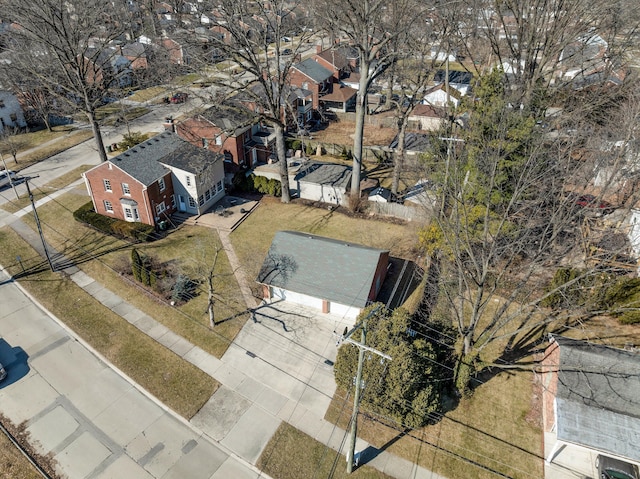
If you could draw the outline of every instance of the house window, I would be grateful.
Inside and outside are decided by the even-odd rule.
[[[186,183],[186,186],[191,186],[191,178],[188,174],[185,179]]]
[[[208,189],[205,193],[205,200],[208,201],[210,200],[211,196],[211,191],[209,190]]]
[[[205,138],[203,138],[202,141],[203,148],[208,148],[209,144],[209,140]]]
[[[302,84],[302,88],[306,90],[310,89],[309,88],[309,86],[307,82],[303,82]]]
[[[140,219],[139,212],[138,214],[138,209],[135,207],[132,208],[134,219],[135,221],[139,221]]]
[[[159,189],[160,192],[164,191],[166,186],[165,183],[164,178],[160,178],[158,181]]]
[[[175,195],[172,195],[171,198],[171,205],[172,209],[175,209],[176,207],[176,200]]]
[[[113,212],[113,207],[111,202],[107,200],[104,200],[104,207],[106,212],[114,213]]]
[[[103,182],[105,191],[110,192],[112,192],[110,180],[104,179]]]
[[[217,136],[215,139],[215,141],[216,145],[221,146],[223,142],[222,143],[222,138],[221,136]]]
[[[217,182],[217,190],[218,192],[222,191],[223,187],[223,183],[221,179],[220,181]]]
[[[201,207],[204,203],[204,197],[203,195],[199,195],[198,199],[198,203]]]
[[[194,198],[190,196],[189,199],[189,206],[192,208],[196,208],[197,206]]]
[[[233,162],[233,157],[231,153],[227,151],[225,151],[224,154],[224,162],[230,163]]]
[[[122,190],[124,195],[130,196],[130,189],[128,184],[126,183],[122,183]]]
[[[158,215],[165,211],[166,207],[164,202],[162,202],[156,205],[156,212]]]
[[[125,218],[128,220],[133,220],[133,215],[132,211],[130,207],[125,206],[124,208]]]

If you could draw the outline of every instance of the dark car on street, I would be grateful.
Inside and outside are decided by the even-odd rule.
[[[598,479],[640,479],[638,473],[638,469],[636,466],[623,461],[602,455],[598,455],[595,463],[598,473]]]

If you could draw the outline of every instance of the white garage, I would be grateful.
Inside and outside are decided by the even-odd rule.
[[[356,318],[362,309],[375,300],[386,275],[390,252],[302,232],[278,231],[275,236],[257,279],[263,286],[263,296],[268,301],[281,301],[308,306],[323,312],[348,318]]]

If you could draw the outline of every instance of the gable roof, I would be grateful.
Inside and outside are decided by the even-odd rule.
[[[196,173],[200,172],[205,166],[222,158],[222,156],[202,148],[195,147],[172,132],[164,132],[145,141],[108,161],[115,165],[134,178],[147,186],[164,176],[170,171],[165,165],[173,166],[189,172]]]
[[[332,65],[337,69],[346,69],[349,64],[347,58],[343,56],[341,52],[334,48],[329,48],[331,49],[323,50],[315,55]]]
[[[559,440],[583,445],[595,449],[605,451],[636,461],[640,461],[640,450],[638,446],[638,431],[640,431],[640,355],[628,351],[562,337],[553,337],[560,349],[560,358],[558,368],[558,384],[556,396],[557,412],[557,434]]]
[[[209,108],[202,113],[202,117],[214,124],[226,133],[236,136],[245,131],[258,121],[259,116],[243,106],[237,101],[232,103],[225,103]]]
[[[315,61],[311,58],[310,58],[294,65],[293,67],[317,83],[323,82],[325,80],[332,77],[333,73]]]
[[[405,150],[410,151],[427,151],[431,144],[430,135],[421,133],[410,132],[405,134],[405,141],[404,146]],[[399,138],[399,134],[390,142],[389,148],[394,149],[398,147]]]
[[[295,231],[277,231],[257,279],[259,283],[265,284],[347,305],[361,308],[366,306],[380,256],[388,251],[368,247],[343,241]]]

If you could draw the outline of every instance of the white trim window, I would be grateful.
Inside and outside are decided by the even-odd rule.
[[[188,187],[192,186],[191,185],[191,179],[190,175],[186,175],[185,180],[187,188]]]
[[[123,208],[126,222],[127,221],[134,221],[133,217],[133,213],[131,207],[127,206],[123,206]]]
[[[192,208],[196,208],[197,206],[195,199],[193,197],[189,196],[188,203],[189,201],[189,206]]]
[[[127,183],[123,183],[121,184],[122,188],[123,194],[127,196],[130,196],[131,194],[129,186]]]
[[[160,178],[159,180],[158,178],[158,182],[159,190],[160,192],[164,191],[166,187],[165,183],[164,178]]]
[[[164,201],[156,205],[156,212],[158,215],[165,211],[166,207]]]
[[[105,191],[108,192],[112,192],[111,184],[110,180],[106,179],[103,179],[103,183]]]
[[[217,192],[218,192],[222,191],[223,187],[223,183],[222,180],[221,180],[217,182]]]
[[[198,199],[198,203],[200,206],[204,205],[204,197],[203,195],[199,195]]]
[[[215,143],[217,146],[221,146],[223,143],[222,136],[220,135],[215,137]]]
[[[105,211],[109,213],[113,213],[114,212],[112,203],[110,202],[112,201],[104,200],[104,205]]]

